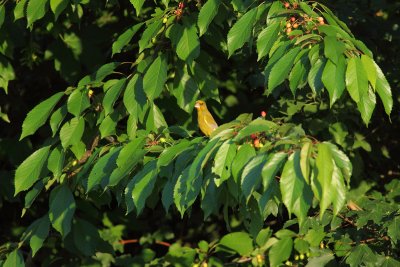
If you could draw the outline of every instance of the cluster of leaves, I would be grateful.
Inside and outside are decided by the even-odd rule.
[[[45,58],[54,60],[54,67],[70,85],[75,85],[44,100],[29,112],[23,123],[20,140],[34,134],[44,125],[52,129],[45,142],[16,169],[14,197],[27,190],[22,216],[39,204],[36,199],[48,193],[48,205],[22,235],[19,243],[8,246],[0,252],[8,254],[5,266],[23,265],[22,249],[29,243],[32,257],[47,243],[62,243],[72,255],[90,257],[96,254],[97,261],[111,261],[116,251],[121,252],[122,229],[103,219],[104,229],[96,228],[100,223],[96,217],[83,215],[94,205],[99,209],[114,202],[127,214],[133,211],[137,217],[146,212],[146,207],[154,211],[161,202],[166,213],[194,214],[199,203],[205,219],[222,211],[225,222],[229,225],[231,213],[237,213],[242,219],[246,233],[233,233],[222,238],[216,246],[201,242],[197,251],[174,243],[165,257],[154,260],[174,264],[189,265],[195,261],[212,263],[211,251],[237,253],[246,260],[258,265],[268,262],[274,266],[295,257],[294,250],[324,263],[333,260],[332,252],[339,257],[346,256],[335,251],[326,253],[320,242],[327,236],[325,226],[334,223],[346,200],[346,193],[352,173],[352,163],[334,143],[318,141],[305,133],[301,126],[276,120],[254,119],[248,114],[243,114],[233,121],[220,126],[209,139],[194,136],[191,114],[196,100],[200,97],[220,103],[221,85],[220,65],[214,64],[218,57],[239,60],[252,57],[254,39],[259,63],[254,70],[266,82],[261,82],[264,92],[278,96],[287,85],[294,97],[305,92],[300,90],[308,85],[314,98],[321,96],[325,88],[329,95],[331,108],[347,90],[351,99],[355,102],[365,124],[369,124],[376,102],[375,92],[379,95],[387,114],[391,113],[393,102],[390,88],[383,73],[373,59],[372,52],[323,4],[292,1],[286,5],[279,1],[262,2],[256,7],[252,1],[231,1],[209,0],[204,3],[192,1],[182,2],[162,1],[158,7],[146,8],[143,1],[131,1],[137,17],[128,29],[118,36],[109,49],[113,57],[134,54],[132,62],[113,62],[101,65],[95,72],[80,79],[81,73],[72,71],[83,49],[76,35],[64,30],[60,21],[67,25],[79,22],[85,12],[95,11],[99,4],[92,1],[21,0],[16,3],[7,3],[0,8],[0,24],[15,26],[16,21],[34,31],[37,24],[43,23],[55,37],[62,32],[64,45],[55,44],[45,54]],[[8,58],[12,58],[13,50],[6,37],[0,59],[0,87],[7,88],[8,82],[16,77]],[[292,223],[298,225],[299,233],[286,229],[276,230],[273,238],[271,229],[263,229],[266,218],[285,216],[296,215]],[[153,251],[143,250],[140,262],[151,262],[156,257]],[[37,64],[36,45],[32,45],[28,67]],[[99,25],[110,19],[107,14],[97,19]],[[70,49],[70,58],[61,52],[65,45]],[[314,218],[306,217],[310,211],[320,213]],[[65,69],[65,60],[75,61]],[[390,239],[395,245],[397,238],[390,234]],[[269,259],[263,255],[268,251]]]

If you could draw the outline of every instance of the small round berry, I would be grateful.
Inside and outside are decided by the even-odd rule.
[[[299,261],[299,255],[295,255],[294,259],[297,261],[298,259]]]
[[[162,137],[158,140],[162,143],[165,143],[166,142],[166,138]]]
[[[287,2],[286,3],[285,1],[284,6],[287,10],[290,6],[291,5]]]
[[[297,19],[295,17],[291,17],[290,20],[292,22],[293,22]]]
[[[72,162],[72,166],[75,166],[79,163],[77,162],[79,161],[75,160]]]
[[[286,28],[291,28],[292,27],[291,23],[287,23],[286,26]]]
[[[291,28],[287,28],[286,33],[287,31],[287,34],[291,33],[292,29]]]
[[[266,111],[262,111],[261,114],[262,117],[265,118],[267,114]]]
[[[319,23],[320,25],[324,25],[326,23],[324,21],[320,21]]]
[[[299,256],[302,261],[305,257],[305,255],[304,254],[300,254],[300,256]]]
[[[259,264],[263,263],[263,259],[262,255],[258,254],[257,253],[256,259],[257,257],[257,263]]]
[[[293,26],[294,29],[296,29],[300,26],[296,23],[294,23]]]
[[[293,3],[293,8],[296,9],[298,8],[298,3]]]
[[[292,266],[292,262],[291,261],[287,261],[286,260],[285,265],[290,266]]]
[[[307,257],[310,257],[311,254],[308,252],[306,254]]]
[[[251,139],[253,139],[253,140],[257,138],[257,135],[255,134],[251,134]]]
[[[324,18],[323,17],[319,17],[317,18],[319,22],[323,22],[324,20]]]
[[[163,18],[163,23],[166,24],[168,22],[168,18],[166,17]]]
[[[254,147],[259,148],[260,143],[259,139],[255,139],[253,143],[254,143]]]
[[[183,9],[185,6],[183,2],[180,2],[178,5],[179,10],[180,9]]]
[[[89,99],[91,97],[92,97],[94,92],[92,92],[94,91],[90,89],[88,92]]]

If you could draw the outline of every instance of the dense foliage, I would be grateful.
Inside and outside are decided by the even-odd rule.
[[[399,179],[398,102],[399,73],[395,42],[399,40],[398,24],[392,21],[399,11],[400,2],[363,5],[357,2],[353,14],[348,14],[353,1],[330,3],[299,1],[227,1],[223,0],[193,1],[164,1],[22,0],[0,2],[0,83],[4,96],[0,101],[2,123],[15,126],[2,130],[0,154],[3,160],[0,183],[1,205],[3,211],[0,251],[0,266],[51,265],[154,266],[222,266],[226,264],[320,266],[337,263],[353,266],[398,266],[400,237]],[[207,138],[198,130],[194,106],[197,99],[205,100],[220,126]],[[362,29],[369,29],[366,37]]]

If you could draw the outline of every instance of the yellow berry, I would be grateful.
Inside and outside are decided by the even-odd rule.
[[[259,144],[259,148],[261,148],[265,145],[264,144],[260,142]]]
[[[295,255],[294,259],[297,261],[298,259],[299,261],[299,255]]]
[[[300,258],[302,261],[305,257],[305,255],[304,254],[300,254]]]
[[[320,248],[323,249],[324,247],[324,245],[322,241],[320,244]]]
[[[285,265],[290,266],[292,266],[292,262],[291,261],[287,261],[286,260]]]
[[[162,137],[158,140],[162,143],[165,143],[166,141],[167,140],[163,137]]]
[[[72,166],[75,166],[79,163],[77,162],[79,161],[75,160],[72,162]]]
[[[287,23],[286,26],[286,28],[291,28],[291,23]]]
[[[90,89],[88,92],[88,96],[91,97],[92,97],[93,93],[94,93],[93,90]]]
[[[262,255],[258,254],[256,257],[257,259],[257,263],[261,264],[263,262],[263,258]]]
[[[308,251],[306,254],[307,257],[310,257],[310,253]]]
[[[163,18],[163,23],[166,24],[168,20],[168,18],[166,17]]]

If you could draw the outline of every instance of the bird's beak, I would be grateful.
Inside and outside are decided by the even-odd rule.
[[[193,106],[197,109],[201,108],[200,107],[200,104],[196,102],[195,106]]]

